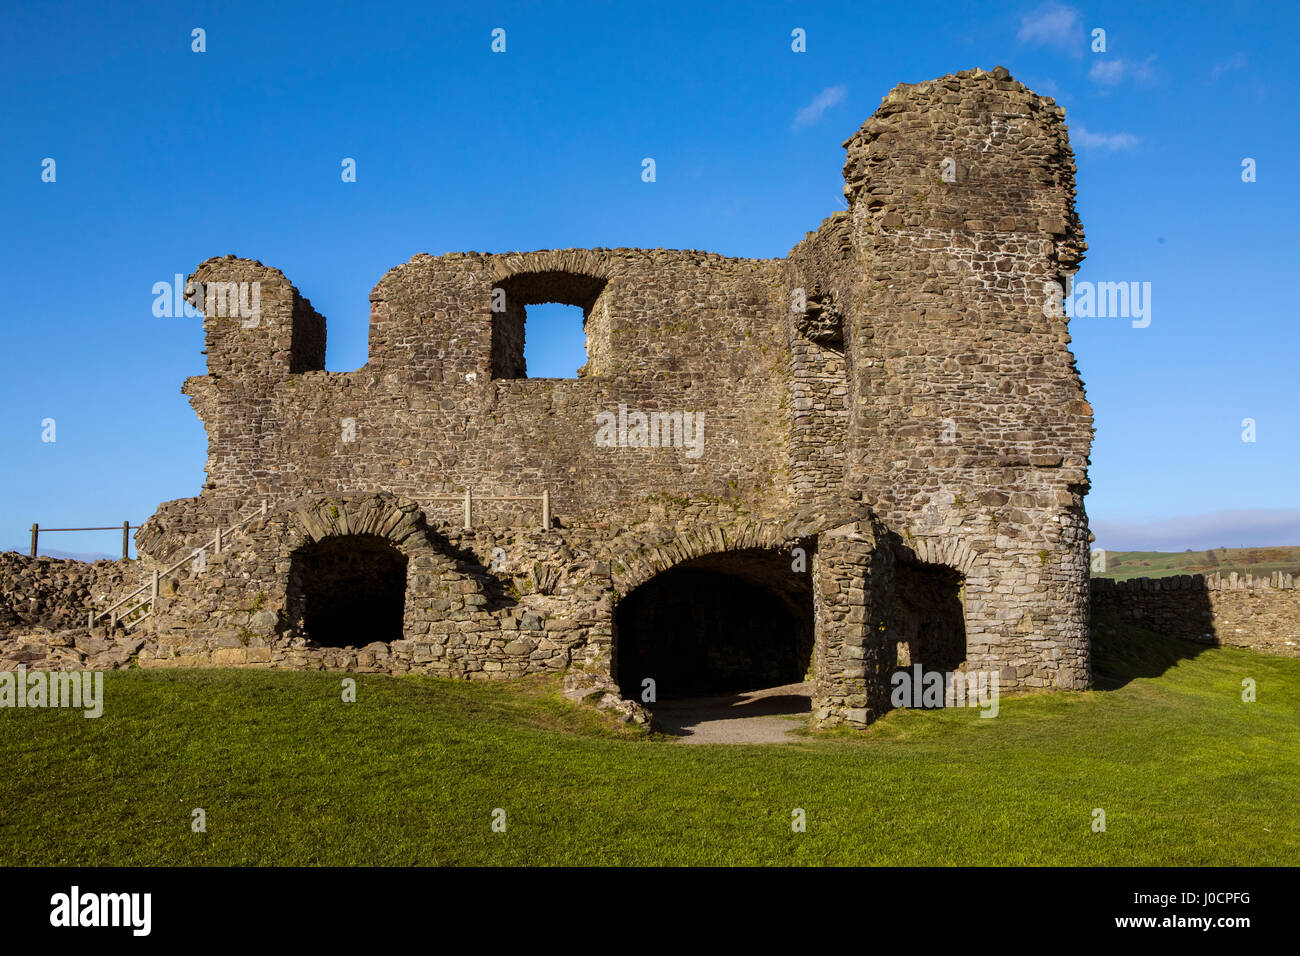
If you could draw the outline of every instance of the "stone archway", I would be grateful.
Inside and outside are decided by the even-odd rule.
[[[402,639],[409,558],[385,539],[372,534],[349,534],[326,537],[300,547],[292,553],[289,574],[298,598],[289,608],[291,618],[301,622],[301,635],[315,644],[330,647],[364,646],[377,641],[387,643]]]
[[[421,605],[418,583],[449,560],[434,546],[419,503],[384,493],[365,495],[332,496],[297,502],[287,511],[288,535],[281,553],[288,561],[284,611],[291,630],[315,644],[330,647],[361,647],[374,642],[390,643],[407,637]]]
[[[718,552],[686,560],[650,578],[620,600],[615,610],[614,676],[624,697],[636,699],[650,680],[658,697],[664,699],[760,689],[801,683],[809,677],[815,636],[812,577],[809,572],[795,570],[789,553],[772,549],[753,548]]]
[[[920,665],[924,671],[948,672],[960,669],[967,661],[967,651],[964,606],[964,580],[961,574],[949,567],[902,560],[895,567],[894,635],[897,643],[897,666],[906,668]]]
[[[888,679],[894,665],[886,622],[892,591],[893,552],[885,544],[885,531],[866,506],[852,506],[835,513],[810,513],[779,524],[740,519],[734,522],[702,522],[678,527],[671,536],[661,536],[652,543],[630,543],[614,550],[611,575],[614,594],[612,643],[605,661],[611,686],[622,677],[620,691],[629,701],[641,701],[621,671],[619,605],[652,579],[702,558],[715,562],[726,561],[725,555],[752,550],[768,551],[786,561],[791,571],[807,577],[813,611],[811,660],[805,673],[811,678],[810,696],[814,724],[826,727],[844,724],[864,727],[888,709]]]
[[[966,541],[956,536],[909,536],[895,541],[894,597],[890,633],[896,644],[896,662],[899,667],[921,666],[924,671],[950,672],[963,668],[968,659],[966,608],[967,582],[973,581],[977,594],[986,586],[978,571],[979,553]]]

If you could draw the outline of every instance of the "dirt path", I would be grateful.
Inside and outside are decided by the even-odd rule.
[[[656,705],[653,713],[662,730],[681,737],[685,744],[759,744],[795,742],[789,735],[791,731],[806,727],[811,707],[811,681],[739,693],[665,701]]]

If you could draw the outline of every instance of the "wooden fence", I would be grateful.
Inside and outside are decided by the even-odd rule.
[[[40,532],[71,532],[117,530],[119,526],[113,526],[78,528],[41,528],[37,522],[31,526],[31,537],[30,556],[34,558],[38,555],[38,540]],[[132,529],[139,529],[140,525],[131,526],[128,521],[124,521],[120,527],[122,534],[122,557],[125,561],[129,556],[129,534]]]
[[[491,501],[508,502],[531,501],[541,502],[541,528],[548,529],[552,526],[549,490],[543,490],[540,496],[474,496],[470,490],[466,490],[463,495],[451,497],[445,496],[437,496],[426,499],[430,501],[445,502],[463,502],[463,529],[470,530],[473,525],[473,507],[475,501]]]

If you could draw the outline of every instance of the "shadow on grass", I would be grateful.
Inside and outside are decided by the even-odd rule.
[[[1182,661],[1194,658],[1209,646],[1164,635],[1128,624],[1107,616],[1094,618],[1092,629],[1092,658],[1095,689],[1103,691],[1118,690],[1135,679],[1159,677]]]

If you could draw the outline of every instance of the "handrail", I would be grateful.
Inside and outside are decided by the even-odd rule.
[[[206,545],[195,549],[162,571],[154,570],[151,574],[151,580],[141,585],[113,604],[97,613],[92,609],[89,613],[89,626],[93,628],[96,621],[111,615],[113,624],[118,623],[119,617],[123,619],[139,610],[146,605],[156,601],[160,578],[168,576],[206,549]],[[219,525],[212,540],[214,553],[220,553],[222,539],[237,532],[254,519],[268,514],[268,502],[263,500],[259,509],[224,531]],[[147,589],[151,591],[147,598],[119,615],[112,613],[119,607],[143,593]],[[148,613],[124,625],[128,629],[144,620],[153,614],[154,609],[150,608]]]

